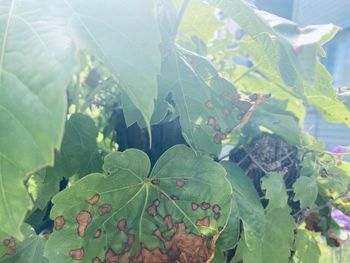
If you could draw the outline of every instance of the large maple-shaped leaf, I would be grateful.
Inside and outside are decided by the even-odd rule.
[[[51,0],[50,3],[61,6],[63,11],[59,14],[70,21],[69,27],[72,35],[79,47],[86,49],[89,53],[98,57],[109,69],[113,77],[128,96],[134,105],[141,113],[147,125],[149,126],[154,107],[154,101],[157,96],[157,76],[160,70],[160,56],[158,47],[160,40],[158,26],[154,12],[154,1],[150,0],[130,0],[126,1],[118,0],[108,0],[102,2],[98,0],[79,0],[59,1]]]
[[[62,138],[66,111],[66,100],[65,89],[70,79],[72,62],[71,50],[71,43],[65,31],[65,22],[56,18],[52,14],[57,11],[48,6],[46,1],[26,1],[2,0],[0,4],[0,128],[0,231],[21,239],[20,226],[31,203],[24,186],[23,179],[31,172],[46,165],[53,163],[54,149],[59,147]]]
[[[226,178],[226,172],[221,165],[212,161],[208,158],[196,156],[192,150],[185,146],[180,145],[169,149],[158,161],[150,173],[150,162],[146,154],[138,150],[133,149],[109,154],[105,160],[104,169],[106,174],[92,174],[83,178],[69,188],[55,196],[53,200],[54,206],[50,216],[55,220],[55,230],[50,239],[46,248],[46,255],[52,262],[74,262],[78,260],[85,262],[142,262],[174,262],[184,255],[188,258],[194,257],[201,262],[208,260],[212,255],[216,238],[226,224],[231,208],[231,197],[232,189]]]

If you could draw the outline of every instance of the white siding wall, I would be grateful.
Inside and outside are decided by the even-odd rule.
[[[329,23],[333,23],[343,28],[350,27],[350,0],[295,0],[294,9],[293,20],[302,26],[313,24]]]

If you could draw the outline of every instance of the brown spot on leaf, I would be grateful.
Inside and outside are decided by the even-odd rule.
[[[350,203],[350,199],[348,198],[344,198],[341,200],[345,203]]]
[[[162,241],[167,252],[166,254],[168,257],[163,260],[158,262],[165,263],[175,262],[184,263],[209,263],[215,250],[215,244],[217,240],[218,236],[216,236],[210,241],[204,236],[196,236],[196,235],[187,233],[185,228],[185,224],[181,223],[177,227],[176,233],[174,234],[170,240],[164,238],[159,230],[156,230],[153,234]],[[146,262],[148,263],[155,262],[151,260]],[[142,263],[147,261],[135,261]]]
[[[160,194],[160,198],[163,200],[168,200],[167,196],[163,193],[161,191]]]
[[[100,206],[98,211],[100,215],[103,215],[111,212],[111,205],[109,204],[102,204],[104,205]]]
[[[150,216],[155,217],[157,214],[157,208],[152,206],[148,208],[147,211],[147,212]]]
[[[91,197],[91,198],[87,200],[87,204],[88,203],[91,205],[96,205],[100,199],[100,195],[99,194],[95,194],[95,195]]]
[[[321,221],[319,218],[317,213],[313,212],[311,212],[305,219],[306,226],[304,227],[308,230],[316,232],[321,232],[322,230],[322,228],[318,225],[322,222]]]
[[[194,211],[198,209],[199,206],[200,205],[194,202],[192,202],[191,206],[193,211],[194,209]]]
[[[154,185],[159,185],[160,183],[160,179],[154,179],[150,181],[152,182],[151,183]]]
[[[328,190],[331,194],[335,193],[335,190],[333,188],[329,188]]]
[[[214,107],[214,105],[212,101],[210,100],[208,100],[205,104],[205,106],[209,109],[215,108]]]
[[[185,184],[185,183],[184,179],[177,179],[176,182],[176,186],[180,188],[182,188]]]
[[[82,237],[86,236],[85,235],[85,231],[87,227],[87,225],[91,222],[92,218],[91,214],[87,211],[83,211],[79,212],[76,218],[77,224],[78,222],[78,227],[77,231],[79,236]]]
[[[94,237],[95,238],[99,238],[100,237],[102,233],[101,229],[99,229],[95,232]]]
[[[3,242],[3,243],[7,248],[7,250],[6,255],[10,256],[14,256],[16,253],[16,242],[15,238],[11,237],[10,239],[5,239]]]
[[[213,205],[212,209],[214,213],[215,214],[219,213],[221,209],[219,205],[215,204],[216,205]]]
[[[215,118],[213,117],[209,117],[207,121],[207,124],[210,126],[215,126],[216,124],[217,123]]]
[[[108,249],[105,256],[105,263],[118,263],[119,261],[119,257],[112,249]]]
[[[151,206],[147,209],[147,213],[151,216],[153,217],[157,215],[158,214],[157,209],[158,205],[159,207],[160,201],[157,199],[153,201]]]
[[[155,230],[152,234],[162,241],[165,249],[163,253],[159,248],[153,249],[148,249],[142,246],[134,256],[130,257],[128,252],[134,242],[134,235],[128,235],[128,240],[126,244],[124,244],[124,250],[119,254],[116,253],[110,248],[106,251],[104,263],[176,263],[209,263],[215,250],[215,246],[218,236],[214,236],[213,238],[209,239],[202,235],[189,234],[185,228],[185,224],[182,223],[177,225],[175,233],[170,240],[163,237],[159,229]],[[92,263],[99,263],[97,261]]]
[[[220,218],[221,214],[220,212],[214,214],[214,219],[217,220]]]
[[[200,207],[202,208],[200,209],[206,210],[210,208],[212,206],[208,203],[204,202],[202,202]]]
[[[102,260],[100,258],[96,257],[92,260],[92,263],[102,263]]]
[[[222,138],[221,139],[221,134],[220,133],[216,133],[214,137],[214,142],[217,144],[221,144]]]
[[[198,226],[200,226],[209,227],[210,223],[209,217],[207,216],[202,219],[197,221],[196,224]]]
[[[58,216],[57,218],[56,216],[55,223],[55,230],[58,231],[62,229],[63,229],[64,225],[65,225],[65,221],[63,216]]]
[[[174,225],[172,221],[172,217],[169,215],[168,215],[164,217],[164,222],[167,227],[168,231],[169,230],[173,229]]]
[[[172,261],[170,257],[166,254],[162,253],[159,248],[154,249],[150,250],[146,248],[142,247],[138,254],[128,262],[133,263],[172,263],[177,261]],[[179,260],[178,263],[181,263]]]
[[[125,219],[121,219],[118,223],[118,229],[122,232],[126,233],[127,232],[127,228],[126,225],[127,227],[126,221]]]
[[[173,200],[179,200],[179,198],[177,196],[173,195],[172,195],[169,197]]]
[[[69,252],[69,256],[75,260],[82,260],[84,256],[84,249],[82,248],[78,249],[72,250]]]
[[[135,240],[135,236],[131,234],[128,234],[127,241],[127,242],[124,246],[124,251],[127,252],[130,250]]]

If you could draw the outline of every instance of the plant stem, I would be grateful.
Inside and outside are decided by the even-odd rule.
[[[175,39],[180,25],[183,17],[187,8],[189,4],[190,0],[184,0],[181,7],[179,12],[177,16],[176,24],[175,25],[173,34],[174,38]]]

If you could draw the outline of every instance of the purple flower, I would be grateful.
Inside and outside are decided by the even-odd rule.
[[[350,217],[345,214],[339,210],[336,209],[331,212],[331,217],[336,221],[339,226],[344,228],[348,231],[350,231]]]
[[[341,146],[334,146],[331,151],[333,153],[348,153],[349,151],[349,150]]]

